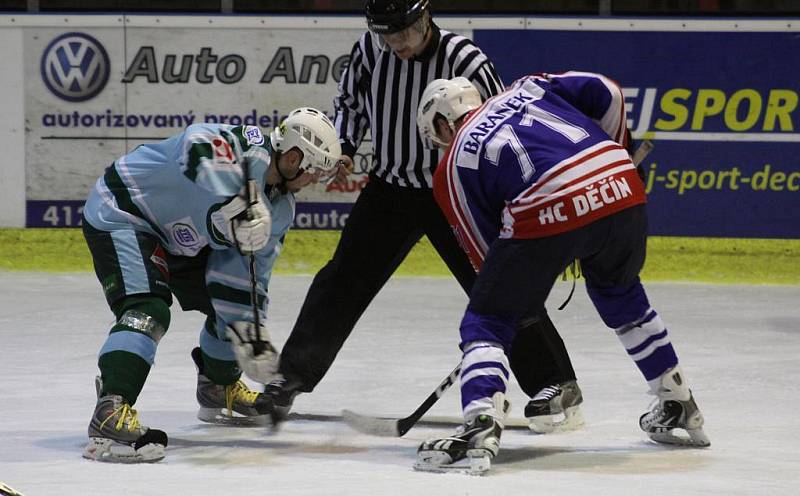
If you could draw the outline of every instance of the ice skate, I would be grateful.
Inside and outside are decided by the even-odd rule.
[[[710,446],[710,441],[703,431],[704,418],[698,407],[692,394],[685,382],[685,377],[678,365],[662,375],[660,387],[654,393],[657,397],[657,401],[650,412],[643,414],[640,418],[640,426],[654,442],[687,446],[705,447]],[[676,429],[684,430],[687,436],[677,435]]]
[[[501,434],[510,404],[503,393],[498,392],[493,396],[494,408],[459,427],[453,436],[427,440],[420,445],[416,462],[414,466],[414,470],[433,472],[459,472],[474,475],[484,475],[491,467],[491,460],[498,454]]]
[[[556,385],[546,386],[535,395],[525,407],[524,414],[529,421],[529,427],[534,433],[541,434],[569,431],[581,428],[584,424],[584,419],[579,405],[583,402],[582,393],[575,380]]]
[[[262,394],[250,389],[243,381],[239,380],[233,384],[224,386],[215,384],[204,375],[204,366],[200,347],[192,350],[192,357],[198,368],[198,373],[196,395],[200,408],[197,415],[199,419],[205,422],[233,426],[258,426],[267,424],[270,407],[270,400]]]
[[[156,462],[164,458],[167,444],[167,436],[165,432],[140,425],[137,413],[121,395],[104,395],[98,399],[95,410],[88,428],[89,441],[83,453],[84,458],[105,462],[118,463],[133,463]]]

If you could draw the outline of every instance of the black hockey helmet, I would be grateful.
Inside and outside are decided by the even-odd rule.
[[[399,32],[409,27],[422,17],[425,11],[429,9],[430,4],[429,0],[366,0],[365,8],[365,12],[369,29],[373,32],[379,34],[390,34]]]

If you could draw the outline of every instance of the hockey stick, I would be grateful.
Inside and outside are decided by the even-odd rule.
[[[251,342],[254,355],[259,355],[267,349],[267,345],[261,336],[260,323],[260,313],[258,307],[258,302],[255,253],[249,252],[250,289],[251,303],[254,317],[255,335],[255,340]],[[245,156],[242,160],[243,173],[247,188],[247,200],[249,206],[255,205],[258,201],[259,197],[258,184],[250,175],[250,159]],[[252,220],[252,212],[248,206],[247,217]]]
[[[632,159],[633,164],[638,167],[646,157],[654,148],[654,144],[649,140],[644,140],[633,154]]]
[[[421,418],[454,383],[461,369],[461,362],[456,367],[437,387],[411,415],[400,419],[383,418],[360,414],[346,409],[342,411],[342,418],[349,426],[358,431],[367,434],[386,437],[401,437],[411,429]],[[632,161],[637,167],[652,150],[654,146],[650,140],[644,140],[632,156]]]
[[[386,437],[401,437],[411,429],[421,418],[456,381],[461,369],[461,361],[453,370],[437,387],[413,413],[406,417],[399,419],[393,419],[376,417],[359,414],[350,410],[342,410],[342,418],[349,426],[362,433]]]

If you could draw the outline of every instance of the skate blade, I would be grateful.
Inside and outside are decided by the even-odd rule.
[[[23,494],[19,492],[7,485],[1,481],[0,482],[0,495],[5,496],[24,496]]]
[[[557,433],[577,430],[584,426],[585,422],[582,411],[578,405],[565,409],[564,413],[556,415],[546,415],[529,418],[529,427],[532,432],[539,434]]]
[[[269,415],[244,416],[235,412],[230,415],[228,410],[224,408],[213,408],[201,407],[198,412],[197,416],[199,420],[209,423],[219,425],[237,427],[261,427],[270,424]]]
[[[440,457],[433,455],[428,455],[421,453],[420,456],[413,466],[414,470],[418,471],[434,473],[457,473],[480,476],[487,474],[491,467],[491,456],[484,450],[475,450],[479,453],[468,452],[468,456],[455,462],[449,463],[450,459],[449,455],[444,454]]]
[[[669,431],[663,432],[649,433],[649,437],[654,441],[663,444],[691,447],[709,447],[711,443],[701,427],[696,429],[673,429]],[[686,436],[680,436],[675,433],[676,430],[680,430],[685,432]]]
[[[165,446],[155,443],[150,443],[141,447],[137,451],[133,446],[121,443],[105,438],[90,438],[88,443],[83,453],[83,457],[92,460],[101,462],[130,464],[137,463],[153,463],[162,460],[165,456]]]

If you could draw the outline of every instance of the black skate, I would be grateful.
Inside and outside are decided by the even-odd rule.
[[[655,392],[658,399],[651,411],[642,415],[639,422],[642,430],[646,432],[653,441],[660,443],[686,446],[705,447],[710,446],[710,440],[703,431],[704,419],[691,392],[687,387],[681,369],[677,366],[662,376],[660,389]],[[675,429],[686,431],[686,436],[680,436],[676,434]]]
[[[459,472],[475,475],[484,475],[491,467],[491,460],[498,454],[500,441],[506,415],[510,406],[503,393],[498,392],[492,397],[496,407],[485,414],[478,415],[475,419],[459,427],[454,435],[449,437],[432,439],[423,442],[418,449],[417,461],[414,465],[414,470],[434,472]],[[501,418],[495,418],[493,414],[497,415]]]
[[[83,453],[84,458],[103,462],[120,463],[135,463],[156,462],[164,458],[168,439],[165,432],[140,425],[137,413],[122,396],[110,394],[98,398],[97,404],[88,429],[89,441]]]
[[[218,385],[209,380],[204,374],[204,364],[200,348],[193,348],[191,355],[198,369],[196,397],[200,407],[197,415],[200,420],[211,423],[234,426],[262,426],[268,423],[267,414],[272,406],[269,400],[264,394],[252,390],[241,380],[229,385]]]
[[[529,427],[533,432],[541,434],[574,430],[578,429],[584,425],[584,418],[579,406],[583,402],[582,393],[575,380],[556,385],[546,386],[535,395],[525,407],[524,414],[529,421]]]
[[[270,414],[273,430],[277,430],[282,422],[286,420],[290,411],[295,397],[300,391],[301,382],[291,379],[285,378],[281,373],[275,379],[265,386],[264,395],[270,399]]]

